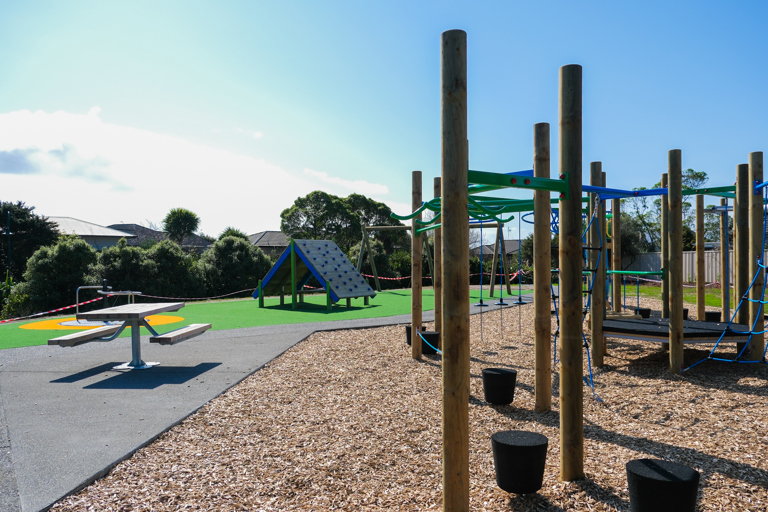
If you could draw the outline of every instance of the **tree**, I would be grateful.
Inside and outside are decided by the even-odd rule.
[[[10,276],[18,282],[26,271],[28,259],[41,247],[51,245],[56,241],[59,235],[55,224],[44,217],[34,213],[34,207],[26,206],[23,202],[0,202],[0,273],[4,279],[10,265]],[[9,265],[8,254],[8,215],[10,211],[10,256],[11,260]]]
[[[250,241],[248,235],[242,231],[236,228],[232,227],[228,227],[219,235],[218,240],[222,240],[224,238],[228,236],[232,236],[246,240]]]
[[[230,236],[217,241],[201,256],[199,264],[208,288],[208,292],[217,295],[229,293],[240,290],[256,288],[260,279],[264,277],[271,267],[271,263],[261,249],[238,237]]]
[[[153,246],[147,253],[147,257],[154,266],[154,274],[143,293],[168,297],[203,297],[206,292],[205,284],[200,271],[193,256],[186,253],[175,243],[168,240],[164,240]]]
[[[115,246],[102,249],[98,256],[98,262],[91,271],[98,283],[105,278],[114,290],[130,290],[148,293],[152,285],[156,281],[157,267],[154,261],[148,257],[148,251],[141,247],[128,246],[126,239],[122,237]]]
[[[333,240],[344,253],[348,253],[350,248],[361,238],[360,217],[354,213],[345,200],[321,191],[314,191],[304,197],[298,198],[290,208],[284,210],[281,214],[281,231],[291,237],[299,239]]]
[[[646,248],[644,252],[660,251],[661,242],[660,233],[661,198],[657,196],[653,200],[647,196],[635,196],[621,199],[622,215],[622,221],[625,213],[631,217],[635,224],[633,228],[642,235]],[[698,172],[690,168],[682,171],[682,190],[700,189],[708,180],[707,172]],[[695,228],[695,215],[691,214],[692,203],[684,199],[690,196],[684,196],[682,207],[683,223],[691,229]],[[661,187],[660,181],[654,184],[651,188],[656,189]],[[632,190],[646,190],[646,187],[639,187]],[[622,235],[622,244],[624,239]]]
[[[24,275],[26,286],[25,291],[29,296],[31,307],[37,311],[41,311],[74,303],[76,289],[81,285],[98,284],[92,273],[92,267],[97,261],[97,253],[88,243],[76,236],[60,236],[55,245],[42,247],[36,251],[28,261],[27,268]]]
[[[386,204],[374,200],[359,194],[353,193],[343,200],[358,217],[362,226],[404,226],[404,224],[391,216],[393,212]],[[383,249],[388,255],[398,249],[408,249],[410,246],[410,238],[405,230],[401,231],[383,231],[375,233],[375,238],[383,243]]]
[[[169,239],[180,245],[181,245],[184,238],[194,233],[198,229],[200,221],[199,217],[194,213],[189,210],[182,208],[173,208],[166,216],[163,221],[163,229],[167,234]]]

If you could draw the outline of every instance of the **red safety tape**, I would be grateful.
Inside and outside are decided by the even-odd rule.
[[[142,294],[138,296],[142,297],[147,297],[152,298],[172,300],[195,301],[211,300],[221,298],[246,292],[254,292],[257,288],[252,289],[246,289],[222,295],[209,297],[184,298],[180,297],[169,297],[157,296]]]
[[[0,324],[7,323],[20,320],[32,318],[56,312],[58,312],[77,307],[83,305],[99,301],[104,299],[104,297],[100,297],[98,298],[76,304],[43,312],[37,313],[32,315],[3,320],[0,320]]]

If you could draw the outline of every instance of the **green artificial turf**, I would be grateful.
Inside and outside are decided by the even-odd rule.
[[[409,314],[411,310],[411,289],[382,291],[370,300],[370,306],[363,306],[363,299],[352,299],[352,308],[346,308],[344,300],[334,306],[331,312],[326,311],[325,295],[309,295],[296,311],[291,308],[290,297],[286,297],[286,304],[280,307],[278,298],[266,298],[264,308],[258,308],[258,301],[250,298],[213,302],[188,303],[183,309],[167,315],[184,317],[184,321],[160,326],[156,330],[162,333],[193,323],[212,323],[212,330],[225,330],[249,327],[361,319]],[[21,325],[41,321],[37,319],[32,321],[16,322],[0,325],[0,349],[23,347],[47,344],[48,339],[64,335],[76,331],[72,330],[37,330],[19,329]],[[434,293],[430,287],[423,290],[422,309],[426,311],[434,309]],[[480,300],[480,290],[470,290],[470,302],[474,304]],[[495,299],[490,298],[486,287],[483,291],[484,300],[495,302],[498,298],[498,290]],[[126,331],[121,336],[129,336],[131,331]],[[524,290],[523,294],[533,292]],[[149,334],[145,330],[141,334]]]

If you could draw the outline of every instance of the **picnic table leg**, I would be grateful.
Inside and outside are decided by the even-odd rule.
[[[144,363],[141,359],[140,332],[140,326],[138,322],[130,322],[131,329],[132,347],[132,359],[130,365],[134,368],[138,368],[144,366]]]
[[[145,362],[141,359],[140,328],[144,320],[130,320],[125,322],[125,326],[130,326],[131,330],[132,352],[132,360],[115,367],[113,369],[117,370],[146,369],[159,364],[158,362]],[[158,334],[154,330],[150,328],[148,324],[144,324],[156,335]]]

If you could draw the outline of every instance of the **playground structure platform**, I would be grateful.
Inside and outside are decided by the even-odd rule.
[[[637,319],[626,318],[619,320],[604,320],[603,325],[603,334],[605,338],[618,338],[669,343],[669,319],[659,318]],[[747,342],[749,327],[741,324],[731,324],[727,330],[728,323],[695,321],[683,320],[683,340],[685,344],[706,343],[715,343],[722,337],[722,341],[731,342]]]
[[[259,300],[259,307],[264,307],[263,297],[268,296],[280,296],[282,305],[286,287],[290,290],[293,308],[297,308],[297,296],[301,302],[305,293],[318,293],[304,288],[313,276],[320,283],[327,297],[327,310],[331,310],[333,304],[345,298],[347,307],[351,307],[351,299],[363,297],[367,306],[371,297],[375,297],[376,293],[335,243],[330,240],[316,240],[292,239],[290,244],[260,283],[252,297]]]

